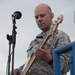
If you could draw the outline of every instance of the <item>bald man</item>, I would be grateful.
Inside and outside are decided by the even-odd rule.
[[[36,58],[33,63],[29,71],[29,75],[54,75],[53,70],[53,57],[52,53],[53,49],[61,46],[66,44],[70,42],[70,38],[69,37],[65,32],[58,30],[51,36],[50,36],[45,44],[42,48],[39,47],[43,41],[43,40],[47,35],[48,30],[52,29],[50,28],[53,23],[53,20],[52,22],[54,15],[51,8],[46,4],[40,4],[37,6],[36,7],[34,11],[34,15],[35,19],[37,25],[41,31],[41,33],[37,35],[35,39],[31,41],[31,42],[28,49],[27,50],[28,54],[27,57],[30,57],[33,53],[36,57]],[[61,71],[62,75],[66,75],[69,70],[69,53],[64,53],[66,54],[62,54],[60,57],[61,67]],[[14,71],[14,75],[20,75],[21,70],[23,69],[24,65],[20,66],[20,67],[15,69]]]

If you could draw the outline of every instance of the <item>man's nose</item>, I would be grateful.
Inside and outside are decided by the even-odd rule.
[[[38,20],[38,22],[42,21],[42,19],[39,15]]]

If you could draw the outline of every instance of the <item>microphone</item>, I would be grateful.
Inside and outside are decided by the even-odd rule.
[[[22,15],[20,11],[16,11],[16,13],[15,11],[13,15],[12,13],[12,17],[15,17],[15,19],[20,19]]]

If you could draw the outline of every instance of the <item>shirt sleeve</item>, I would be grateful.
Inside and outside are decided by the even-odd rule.
[[[65,73],[67,73],[68,72],[70,68],[69,59],[69,54],[70,56],[69,52],[67,52],[60,55],[60,61],[61,65],[59,66],[61,66],[61,70],[62,74]],[[70,43],[70,39],[68,35],[65,33],[61,33],[59,36],[58,42],[57,43],[57,47],[59,47],[66,44]]]

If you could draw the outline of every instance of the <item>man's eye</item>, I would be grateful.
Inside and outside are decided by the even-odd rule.
[[[46,14],[42,14],[38,16],[35,16],[35,19],[38,19],[40,17],[44,17],[45,15]]]
[[[42,17],[43,17],[46,15],[44,14],[39,15]]]
[[[35,19],[38,19],[38,16],[35,16]]]

